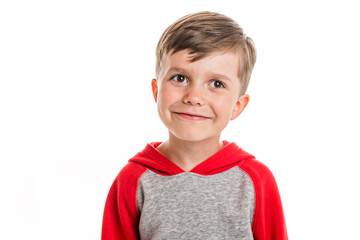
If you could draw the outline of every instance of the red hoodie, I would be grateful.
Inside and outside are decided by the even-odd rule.
[[[156,149],[160,142],[148,144],[145,149],[130,159],[128,163],[119,173],[110,189],[106,203],[104,212],[102,232],[102,240],[169,239],[248,239],[271,240],[288,240],[284,217],[279,192],[274,177],[268,168],[235,144],[224,141],[224,147],[217,153],[201,163],[189,172],[185,172]]]

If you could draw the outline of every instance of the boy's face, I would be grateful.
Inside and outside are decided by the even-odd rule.
[[[183,50],[172,54],[168,54],[164,57],[158,79],[153,79],[152,84],[152,88],[155,100],[157,103],[159,116],[172,135],[181,140],[190,141],[214,140],[219,141],[221,132],[225,127],[229,121],[235,119],[245,108],[249,100],[249,96],[245,94],[240,97],[240,81],[238,76],[239,56],[232,52],[215,52],[206,57],[191,63],[188,50]]]

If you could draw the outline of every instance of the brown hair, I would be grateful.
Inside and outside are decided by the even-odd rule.
[[[187,15],[179,19],[167,28],[161,36],[156,49],[156,76],[158,77],[160,70],[162,61],[165,55],[169,53],[173,54],[182,50],[189,49],[192,56],[191,62],[193,62],[205,57],[210,54],[216,51],[229,50],[238,51],[240,59],[239,73],[239,77],[241,81],[241,95],[245,93],[247,88],[256,59],[256,50],[253,41],[243,33],[243,29],[232,19],[224,15],[213,12],[205,11]]]

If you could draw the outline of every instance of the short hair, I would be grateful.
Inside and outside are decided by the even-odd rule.
[[[249,83],[252,71],[256,61],[256,51],[255,46],[251,38],[245,35],[242,28],[232,19],[222,14],[207,11],[203,11],[184,16],[176,21],[165,30],[159,40],[156,50],[156,75],[158,78],[164,56],[169,53],[173,54],[182,50],[189,50],[192,57],[190,62],[194,62],[216,51],[226,51],[228,50],[238,52],[239,58],[239,77],[241,85],[241,95],[245,93]]]

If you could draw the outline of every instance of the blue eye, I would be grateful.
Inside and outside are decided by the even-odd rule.
[[[179,75],[174,75],[171,79],[175,80],[177,82],[181,83],[185,81],[186,81],[186,77],[182,75],[178,74]]]
[[[215,80],[211,82],[210,85],[211,87],[216,88],[224,88],[225,86],[221,81]]]

